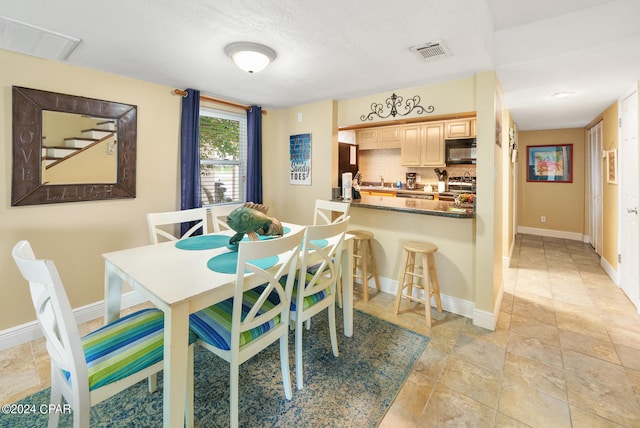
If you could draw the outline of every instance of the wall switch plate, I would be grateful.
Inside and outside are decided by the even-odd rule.
[[[540,219],[541,223],[546,223],[546,216],[541,216]]]

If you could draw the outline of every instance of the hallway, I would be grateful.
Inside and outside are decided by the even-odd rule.
[[[496,427],[589,427],[640,426],[640,316],[627,298],[600,267],[600,260],[589,245],[576,241],[527,235],[517,235],[511,268],[504,271],[505,291],[496,331],[492,332],[472,326],[471,320],[432,309],[433,326],[430,330],[424,323],[423,306],[403,302],[400,316],[393,315],[393,296],[378,293],[366,306],[358,299],[356,307],[430,336],[431,341],[383,422],[382,427],[430,427],[441,426]]]

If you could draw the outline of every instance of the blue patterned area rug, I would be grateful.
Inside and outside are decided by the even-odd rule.
[[[354,311],[354,335],[349,339],[342,334],[342,313],[338,308],[336,312],[340,357],[334,357],[331,348],[326,314],[313,317],[311,329],[304,332],[304,390],[297,390],[295,386],[295,372],[294,335],[290,332],[290,354],[293,397],[291,401],[286,401],[282,383],[277,342],[240,367],[240,427],[374,427],[378,426],[430,339],[362,312]],[[195,356],[195,427],[224,427],[229,425],[229,364],[196,345]],[[91,427],[162,427],[162,387],[155,394],[149,394],[145,380],[91,409]],[[0,427],[47,427],[47,416],[38,414],[20,415],[0,414]],[[39,406],[49,403],[49,388],[22,400],[20,404]],[[59,427],[72,426],[71,415],[61,415]]]

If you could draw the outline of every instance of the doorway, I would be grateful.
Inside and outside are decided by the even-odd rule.
[[[359,168],[359,162],[357,146],[352,144],[344,143],[339,143],[339,157],[338,180],[338,187],[342,188],[342,174],[346,172],[351,172],[353,176],[358,172]]]
[[[622,97],[619,102],[620,120],[619,157],[619,172],[620,178],[619,183],[619,223],[620,275],[620,285],[625,293],[640,312],[640,286],[639,281],[640,267],[638,263],[640,250],[640,231],[638,223],[638,197],[640,177],[638,171],[638,166],[640,162],[638,147],[638,91],[635,87],[631,92]]]

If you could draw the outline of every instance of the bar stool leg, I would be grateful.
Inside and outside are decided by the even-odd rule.
[[[422,281],[424,296],[425,315],[426,321],[428,326],[431,327],[431,304],[430,300],[431,296],[430,283],[430,275],[431,271],[429,267],[426,253],[421,253],[422,265]]]
[[[380,285],[377,269],[374,253],[372,240],[367,240],[368,251],[369,258],[371,262],[371,269],[373,277],[375,282],[376,288],[379,292],[381,290]]]
[[[442,305],[439,285],[439,281],[438,279],[434,253],[428,253],[428,263],[429,277],[433,286],[433,287],[431,292],[435,295],[435,299],[438,311],[438,312],[442,313]]]
[[[409,252],[409,258],[408,265],[404,267],[407,274],[409,276],[407,289],[407,293],[409,296],[413,296],[413,289],[416,269],[415,260],[415,252]]]
[[[408,258],[409,254],[405,249],[403,252],[403,260],[401,264],[401,269],[399,281],[395,305],[395,311],[396,315],[398,314],[401,300],[403,293],[403,291],[405,284],[406,271],[408,266]]]
[[[362,283],[364,298],[364,302],[366,303],[369,301],[368,286],[369,277],[367,268],[369,257],[367,250],[367,246],[364,241],[360,241],[360,250],[361,250],[360,254],[361,258],[360,258],[362,278]]]

